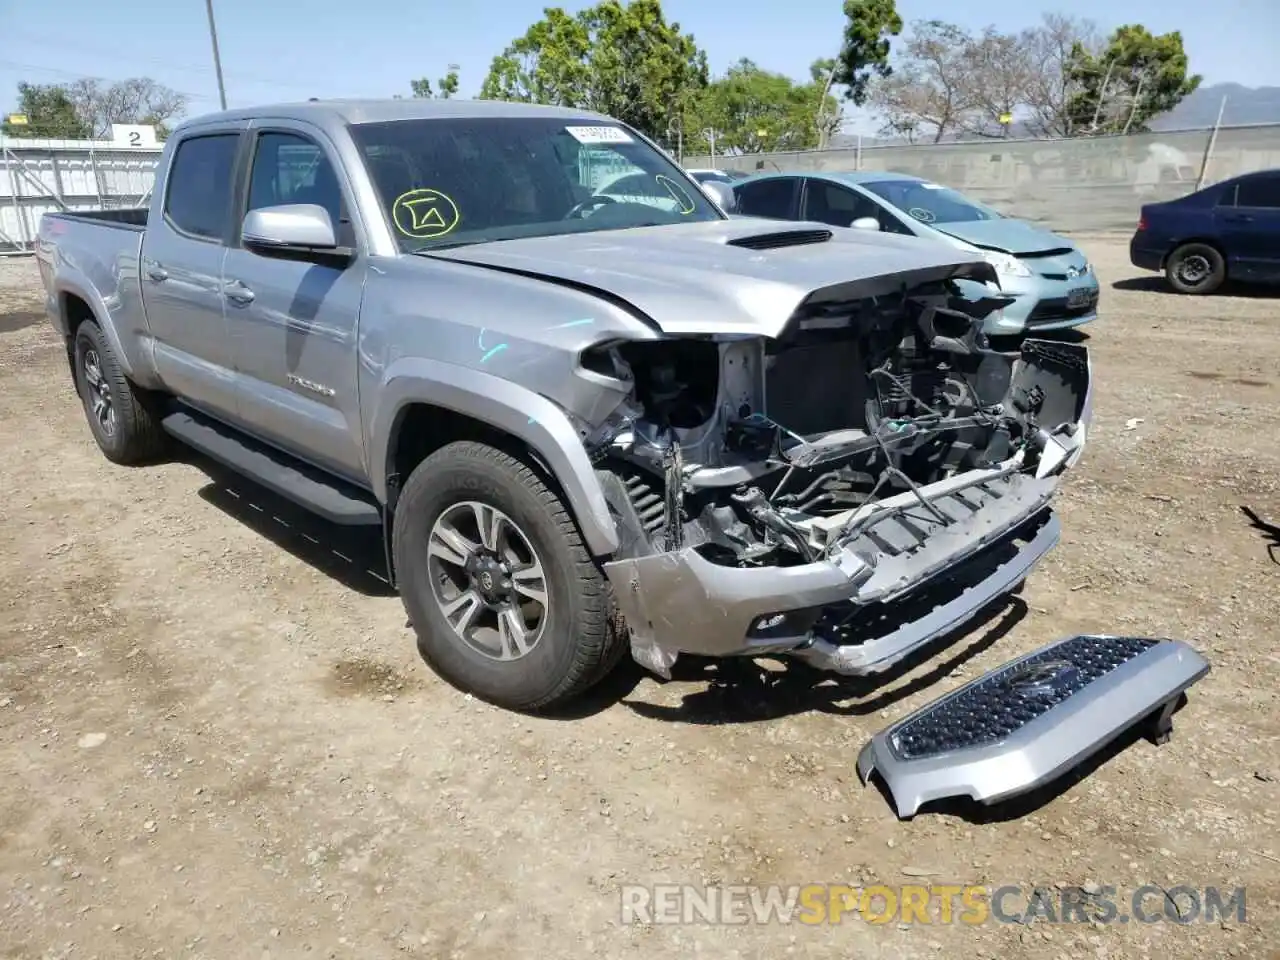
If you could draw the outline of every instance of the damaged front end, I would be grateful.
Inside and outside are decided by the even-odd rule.
[[[1057,540],[1059,527],[1049,504],[1061,475],[1080,458],[1090,413],[1090,364],[1084,346],[1028,339],[1015,354],[992,350],[980,331],[983,318],[1003,301],[966,301],[950,281],[940,279],[886,296],[854,297],[830,287],[806,298],[776,338],[715,335],[599,343],[583,353],[579,372],[622,401],[581,432],[619,530],[622,547],[604,566],[630,631],[633,655],[642,665],[665,677],[680,652],[710,656],[785,654],[844,675],[879,673],[1013,589]]]

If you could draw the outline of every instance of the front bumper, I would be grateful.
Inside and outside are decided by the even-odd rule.
[[[641,664],[665,676],[679,653],[718,657],[792,653],[819,668],[849,675],[877,674],[970,618],[1002,595],[1012,591],[1059,539],[1059,524],[1048,505],[1059,480],[1016,473],[957,489],[953,494],[922,487],[922,493],[950,519],[946,526],[919,506],[886,507],[884,515],[828,559],[791,567],[738,568],[714,564],[690,546],[675,552],[613,561],[604,565],[632,634],[632,653]],[[923,602],[915,595],[945,573],[955,576],[963,567],[970,576],[947,597]]]
[[[989,335],[1007,335],[1036,331],[1048,331],[1077,327],[1096,320],[1100,287],[1095,274],[1091,273],[1086,276],[1068,280],[1055,280],[1039,276],[1028,278],[1002,278],[1001,295],[1014,298],[1014,302],[989,316],[983,330]],[[1081,304],[1076,300],[1082,293],[1089,299]]]
[[[1063,472],[1075,466],[1083,452],[1092,412],[1091,364],[1083,347],[1028,339],[1015,384],[1051,383],[1075,365],[1077,392],[1070,407],[1053,398],[1044,410],[1046,423],[1075,423],[1074,435],[1062,438],[1056,465],[1042,458],[1035,475],[1024,470],[1020,454],[990,469],[968,471],[858,509],[856,515],[808,520],[809,541],[822,551],[820,560],[793,566],[738,567],[716,564],[692,546],[669,552],[610,560],[603,566],[631,635],[632,656],[643,666],[666,677],[680,652],[711,657],[791,654],[825,670],[852,675],[880,673],[926,643],[954,629],[1015,588],[1059,538],[1059,525],[1049,506]]]

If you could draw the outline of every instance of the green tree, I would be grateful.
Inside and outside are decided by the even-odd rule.
[[[845,87],[844,97],[859,106],[866,102],[872,77],[888,77],[893,73],[888,61],[890,50],[890,38],[898,36],[903,28],[903,22],[896,9],[895,0],[844,0],[843,9],[846,18],[841,49],[834,63],[833,83]]]
[[[1145,131],[1151,119],[1172,109],[1200,86],[1202,76],[1188,73],[1189,64],[1180,31],[1154,35],[1141,25],[1123,25],[1114,32],[1101,52],[1094,54],[1079,44],[1072,52],[1069,73],[1076,88],[1067,105],[1072,129],[1076,134],[1134,132]]]
[[[6,118],[3,128],[5,136],[16,137],[72,139],[85,139],[91,136],[91,128],[77,113],[76,105],[66,89],[58,85],[37,85],[22,82],[18,84],[18,106],[15,112],[27,116],[27,124],[10,124]]]
[[[409,81],[414,98],[431,98],[448,99],[456,95],[459,84],[459,74],[456,68],[450,67],[446,75],[437,81],[438,92],[433,90],[431,81],[425,77]]]
[[[818,145],[824,132],[823,123],[838,124],[838,101],[826,93],[827,77],[818,64],[813,70],[810,83],[798,84],[785,75],[764,70],[749,59],[743,58],[707,87],[687,115],[685,136],[686,151],[700,153],[709,152],[710,145],[704,131],[714,129],[716,153],[752,153],[809,149]]]
[[[667,23],[659,0],[604,0],[572,16],[560,7],[544,9],[544,16],[495,58],[481,89],[480,98],[551,104],[593,110],[616,117],[651,136],[665,139],[673,121],[683,117],[707,83],[706,58],[691,35],[683,34],[678,23]]]

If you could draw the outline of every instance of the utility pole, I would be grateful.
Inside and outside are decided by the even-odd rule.
[[[709,127],[702,130],[703,136],[707,139],[709,146],[711,166],[714,166],[715,160],[715,149],[716,139],[718,135],[718,131],[713,128]]]
[[[819,149],[826,149],[828,131],[825,124],[825,117],[827,102],[827,98],[833,82],[836,67],[834,63],[827,75],[820,99],[816,120],[819,141],[818,145]]]
[[[1227,98],[1224,94],[1220,102],[1220,107],[1213,128],[1202,157],[1200,172],[1194,190],[1199,191],[1204,186],[1208,169],[1220,127],[1223,119]]]
[[[226,110],[227,106],[224,83],[219,50],[212,0],[206,0],[206,4],[214,63],[217,79],[221,109]]]
[[[676,142],[676,156],[678,165],[683,166],[683,125],[682,118],[678,116],[672,118],[669,122],[667,129],[667,138],[669,143],[673,138],[673,134]]]

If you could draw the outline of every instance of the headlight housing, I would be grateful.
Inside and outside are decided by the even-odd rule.
[[[1019,259],[1007,253],[985,250],[980,253],[995,269],[998,275],[1002,277],[1019,278],[1027,278],[1032,276],[1030,269]]]

